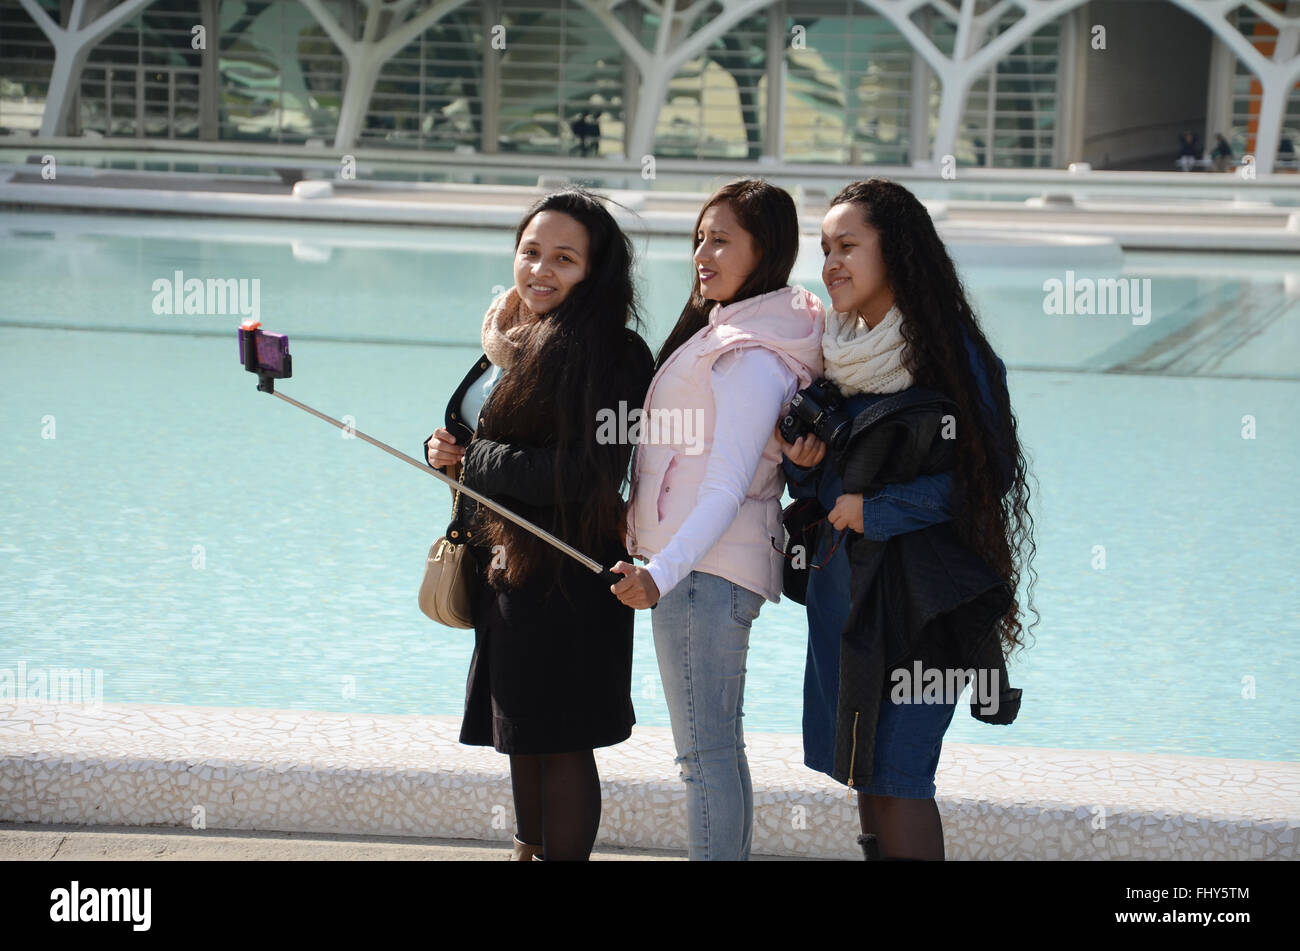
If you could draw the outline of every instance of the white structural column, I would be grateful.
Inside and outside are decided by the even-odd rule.
[[[1226,133],[1232,123],[1232,112],[1236,59],[1228,45],[1216,34],[1212,40],[1209,76],[1205,134],[1202,139],[1208,149],[1215,142],[1215,133]]]
[[[924,57],[913,55],[909,94],[909,129],[908,152],[910,163],[914,165],[928,165],[930,145],[930,87],[932,75],[929,65]],[[929,12],[923,12],[921,29],[928,33]]]
[[[481,64],[480,105],[480,150],[485,153],[496,153],[499,149],[500,128],[501,62],[502,51],[494,48],[491,39],[492,29],[501,22],[500,0],[481,0],[481,26],[484,39]]]
[[[1075,9],[1064,16],[1061,25],[1057,82],[1057,117],[1053,148],[1053,166],[1062,167],[1082,157],[1083,121],[1088,60],[1084,52],[1087,48],[1089,32],[1080,9]]]
[[[199,97],[199,139],[212,141],[219,139],[220,74],[219,70],[220,36],[219,0],[200,0],[200,16],[206,32],[205,48],[202,52]]]
[[[95,17],[88,0],[74,0],[66,28],[56,24],[35,0],[20,0],[21,4],[54,46],[55,58],[39,135],[46,137],[66,134],[69,109],[74,93],[80,84],[81,73],[87,58],[96,43],[154,0],[126,0],[116,5],[96,4],[101,14]]]
[[[632,132],[632,120],[637,108],[637,95],[641,80],[640,64],[631,56],[625,56],[623,62],[623,88],[622,92],[623,114],[623,139],[621,145],[624,156],[628,155]],[[622,7],[622,15],[625,27],[633,37],[639,36],[644,18],[644,10],[637,3],[624,3]]]
[[[685,63],[699,55],[742,19],[772,4],[774,0],[716,0],[723,8],[723,12],[691,34],[690,26],[711,0],[699,0],[679,6],[678,0],[638,0],[648,13],[660,17],[653,50],[647,50],[614,13],[614,8],[623,5],[624,0],[577,0],[605,26],[624,52],[636,66],[641,80],[635,96],[636,107],[631,119],[631,130],[627,138],[629,158],[637,159],[652,154],[658,117],[672,79]]]
[[[335,148],[341,150],[352,148],[355,144],[379,74],[385,62],[422,32],[450,12],[463,5],[468,0],[441,0],[407,20],[413,0],[367,1],[361,39],[353,39],[324,7],[322,0],[301,0],[302,5],[309,10],[342,53],[347,63],[347,76],[335,139]]]
[[[786,46],[786,19],[785,0],[778,0],[768,10],[766,49],[766,110],[763,154],[778,161],[784,157],[784,125],[786,70],[785,54]],[[856,115],[855,111],[850,110],[850,115]]]
[[[1300,4],[1293,0],[1281,11],[1255,0],[1169,0],[1202,20],[1257,76],[1263,88],[1256,138],[1255,159],[1257,172],[1268,174],[1273,171],[1288,97],[1300,78],[1300,9]],[[1272,58],[1266,57],[1227,18],[1238,7],[1246,7],[1278,31]]]

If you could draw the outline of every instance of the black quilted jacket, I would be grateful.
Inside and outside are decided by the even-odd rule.
[[[468,423],[460,418],[459,410],[466,391],[480,376],[486,373],[491,365],[485,353],[481,354],[456,388],[448,402],[445,412],[445,428],[454,436],[457,443],[463,445],[471,441],[477,420]],[[477,514],[478,504],[462,495],[453,512],[452,519],[445,533],[446,537],[455,543],[474,543],[479,526]],[[433,438],[433,433],[424,442],[425,454],[422,458],[427,461],[428,447]]]
[[[890,672],[899,667],[912,672],[914,660],[921,660],[924,668],[997,671],[1000,694],[996,713],[982,712],[972,704],[972,715],[986,722],[1010,723],[1018,711],[1020,691],[1009,688],[995,624],[1008,608],[1013,595],[1008,584],[956,538],[950,523],[943,523],[878,542],[850,532],[851,612],[842,637],[836,741],[833,778],[850,786],[867,784],[872,776],[878,708],[891,683]],[[845,493],[873,494],[886,485],[953,468],[954,440],[942,438],[943,416],[951,414],[962,424],[955,404],[938,393],[914,387],[871,405],[855,419],[846,447],[830,460],[842,475]]]
[[[486,354],[481,354],[450,397],[445,410],[445,427],[461,445],[469,444],[464,459],[463,480],[468,486],[508,506],[512,511],[548,530],[554,530],[555,507],[558,503],[577,501],[571,497],[555,498],[555,465],[568,466],[564,451],[546,443],[534,446],[499,442],[473,437],[478,421],[461,420],[459,413],[464,394],[491,366]],[[610,407],[618,407],[621,401],[630,407],[640,407],[654,372],[654,357],[640,335],[629,328],[626,333],[627,353],[610,365],[623,367],[625,371],[608,380]],[[457,543],[478,544],[481,534],[480,506],[471,499],[461,496],[445,533],[448,539]],[[621,447],[624,468],[632,450],[630,446]],[[425,460],[432,434],[424,441]]]
[[[470,487],[509,506],[512,510],[547,529],[552,529],[553,508],[558,502],[574,500],[555,498],[555,464],[566,464],[560,451],[551,446],[525,446],[472,438],[478,422],[460,419],[459,409],[466,390],[491,368],[490,362],[484,353],[470,369],[449,400],[445,414],[445,428],[454,435],[459,445],[469,443],[463,465],[463,480]],[[481,529],[478,503],[465,496],[460,496],[444,535],[455,543],[477,544]],[[427,459],[428,444],[433,439],[432,433],[424,442]]]

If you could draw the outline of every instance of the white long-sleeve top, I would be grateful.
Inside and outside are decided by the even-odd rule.
[[[760,464],[763,452],[783,409],[797,392],[798,378],[774,352],[761,347],[748,347],[724,353],[712,366],[710,383],[715,405],[714,438],[704,477],[699,487],[695,505],[667,546],[650,560],[646,566],[662,597],[675,587],[716,544],[736,517]]]

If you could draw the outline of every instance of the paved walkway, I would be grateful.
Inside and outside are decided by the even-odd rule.
[[[137,827],[118,827],[0,823],[0,861],[184,860],[281,860],[335,861],[358,860],[445,861],[504,861],[511,854],[508,847],[499,842],[454,839],[261,832],[171,830],[142,831]],[[685,861],[685,855],[678,851],[597,847],[592,860],[607,861]],[[754,860],[777,860],[779,856],[754,856]]]

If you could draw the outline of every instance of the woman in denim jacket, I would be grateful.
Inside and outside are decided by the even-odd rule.
[[[823,464],[827,447],[812,434],[783,445],[789,492],[795,498],[816,497],[828,513],[810,557],[807,603],[809,632],[803,724],[806,766],[831,775],[833,770],[839,697],[841,636],[850,611],[849,533],[880,541],[952,519],[959,538],[1015,587],[1033,549],[1025,467],[1007,394],[1005,366],[989,347],[966,300],[960,281],[924,207],[901,185],[876,179],[849,185],[835,198],[823,224],[824,279],[832,300],[824,341],[825,375],[846,393],[845,413],[850,420],[887,395],[920,384],[951,397],[978,425],[958,428],[956,469],[888,486],[872,497],[844,494],[836,467]],[[894,703],[887,690],[879,712],[871,783],[857,791],[865,857],[942,859],[943,842],[933,783],[943,737],[951,721],[957,697],[938,703]],[[996,629],[1005,651],[1021,643],[1020,611],[1014,602]]]

